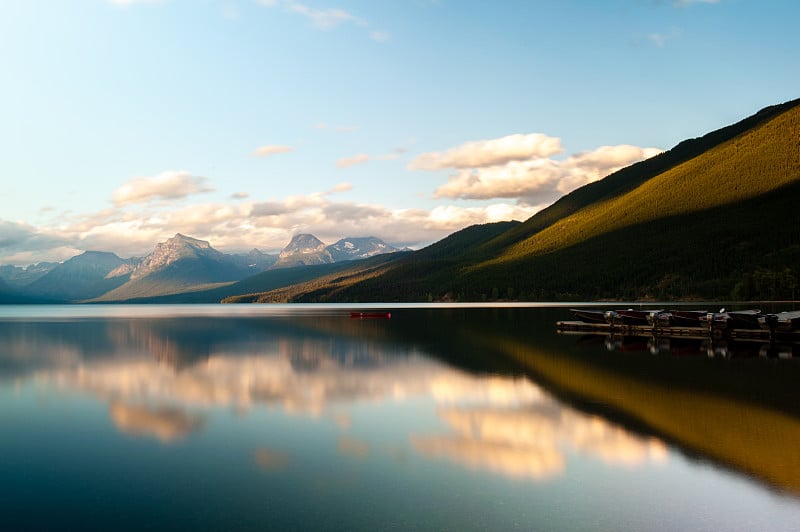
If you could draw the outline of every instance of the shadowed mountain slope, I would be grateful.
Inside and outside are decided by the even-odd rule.
[[[126,281],[127,277],[107,277],[111,272],[127,262],[111,252],[87,251],[60,264],[38,279],[25,287],[25,293],[34,297],[61,300],[78,300],[92,298],[100,295],[119,286]]]
[[[351,261],[339,263],[323,264],[268,270],[233,283],[226,283],[222,286],[199,288],[165,295],[134,297],[124,301],[131,303],[216,303],[222,300],[229,302],[252,302],[257,300],[259,294],[320,279],[335,278],[339,276],[344,272],[359,268],[362,262],[368,262],[374,264],[383,264],[398,259],[403,253],[381,255],[360,261]],[[248,295],[241,300],[237,300],[237,296]]]

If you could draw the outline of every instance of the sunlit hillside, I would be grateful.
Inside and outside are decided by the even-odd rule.
[[[545,253],[577,244],[601,234],[661,218],[695,212],[741,201],[775,190],[800,178],[800,107],[796,106],[790,110],[755,128],[696,157],[658,175],[625,194],[589,206],[559,220],[527,239],[512,246],[489,263],[501,262],[511,258]]]

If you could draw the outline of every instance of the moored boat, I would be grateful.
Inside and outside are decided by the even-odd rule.
[[[569,309],[572,314],[579,320],[586,323],[607,323],[606,316],[606,312],[602,310],[574,309]]]
[[[671,325],[681,326],[696,327],[701,326],[700,319],[701,317],[707,315],[708,311],[706,310],[669,310]]]
[[[728,311],[728,315],[731,321],[730,326],[734,328],[759,329],[759,318],[762,314],[760,309],[747,309],[749,310]]]
[[[657,314],[663,312],[663,310],[641,310],[628,309],[624,310],[618,310],[614,311],[618,319],[623,323],[629,325],[648,325],[650,314]]]
[[[664,327],[700,327],[700,317],[707,314],[707,310],[670,310],[666,311],[651,311],[648,316],[648,321],[650,325]]]
[[[723,307],[719,312],[709,312],[699,317],[699,319],[701,326],[722,329],[728,328],[728,325],[731,319],[728,313],[727,313]]]
[[[785,311],[780,313],[762,315],[758,320],[759,326],[764,329],[783,331],[795,331],[800,329],[800,311]]]

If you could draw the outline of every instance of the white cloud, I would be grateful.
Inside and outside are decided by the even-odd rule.
[[[336,166],[340,168],[345,168],[360,164],[367,163],[370,159],[370,155],[362,153],[353,156],[341,158],[336,162]]]
[[[61,234],[57,230],[36,228],[24,223],[7,221],[0,219],[0,264],[10,264],[22,266],[43,261],[62,261],[80,253],[69,236]],[[42,255],[42,250],[47,250],[46,254]]]
[[[341,24],[349,22],[355,23],[359,25],[366,25],[366,22],[359,18],[344,10],[335,8],[321,9],[311,8],[305,5],[296,3],[290,3],[287,7],[289,11],[302,15],[310,19],[313,25],[320,29],[331,29]]]
[[[128,181],[115,190],[113,194],[114,203],[118,206],[129,204],[146,202],[156,199],[180,199],[192,195],[213,190],[203,185],[207,178],[195,176],[187,171],[166,171],[156,176],[150,177],[137,177]]]
[[[23,223],[18,223],[2,220],[0,220],[0,248],[7,248],[15,246],[30,239],[36,235],[36,229],[33,227]]]
[[[465,169],[450,177],[447,183],[437,188],[433,195],[437,198],[479,199],[506,198],[516,198],[533,195],[544,192],[549,195],[556,190],[560,176],[558,161],[546,159],[521,162],[517,161],[504,165],[475,169]]]
[[[550,157],[562,151],[560,139],[540,134],[506,136],[498,139],[470,142],[446,151],[422,154],[412,161],[409,168],[432,170],[451,168],[457,170],[446,183],[435,190],[434,197],[441,198],[484,200],[499,198],[514,198],[525,204],[535,205],[552,201],[558,197],[588,183],[598,180],[619,169],[657,154],[662,150],[654,148],[641,148],[629,145],[603,146],[591,151],[572,155],[563,160]]]
[[[287,153],[293,151],[293,147],[284,145],[264,145],[254,150],[251,155],[257,157],[266,157],[277,154],[282,153]]]
[[[537,133],[530,134],[515,134],[496,139],[473,141],[465,143],[458,147],[450,149],[444,152],[432,152],[423,154],[415,158],[409,165],[410,169],[436,170],[447,168],[475,168],[496,166],[512,162],[552,156],[563,151],[560,139]]]
[[[353,189],[353,185],[348,182],[344,182],[338,184],[325,194],[331,194],[345,192],[349,191]]]

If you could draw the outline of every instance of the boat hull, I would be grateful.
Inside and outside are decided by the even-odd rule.
[[[570,308],[570,312],[578,319],[583,322],[588,323],[607,323],[605,311],[597,310],[571,309]]]

